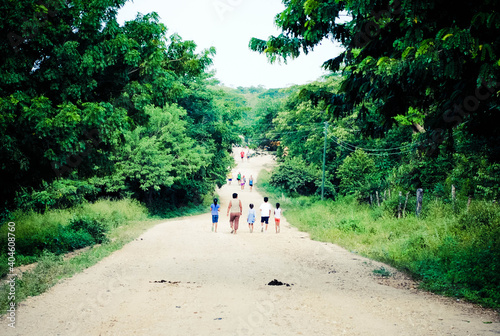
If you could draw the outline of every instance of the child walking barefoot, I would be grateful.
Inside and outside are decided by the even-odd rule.
[[[220,205],[218,204],[218,200],[215,198],[214,197],[213,204],[211,204],[212,225],[212,232],[213,230],[216,234],[217,230],[217,227],[220,209]],[[215,227],[215,231],[214,230]]]
[[[280,222],[282,210],[280,207],[280,203],[276,203],[276,208],[274,211],[275,223],[276,233],[279,233],[280,231]]]
[[[230,216],[230,220],[231,232],[232,234],[236,234],[238,229],[239,223],[239,219],[242,214],[242,204],[241,200],[238,199],[238,195],[237,193],[233,193],[232,195],[232,199],[229,203],[229,205],[227,211],[227,215]]]
[[[253,204],[251,204],[249,205],[250,209],[248,213],[247,221],[249,225],[249,228],[251,234],[253,231],[254,224],[256,216],[256,212]]]

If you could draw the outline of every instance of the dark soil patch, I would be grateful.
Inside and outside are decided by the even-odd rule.
[[[269,286],[283,286],[290,287],[292,285],[293,287],[293,284],[284,283],[280,281],[279,281],[276,279],[273,280],[268,283]]]

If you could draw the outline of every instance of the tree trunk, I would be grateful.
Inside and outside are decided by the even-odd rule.
[[[403,217],[405,217],[405,214],[408,201],[409,195],[410,192],[407,192],[406,197],[406,198],[403,210]]]
[[[371,193],[370,194],[369,196],[370,200],[370,205],[373,206],[373,197]]]
[[[417,189],[417,197],[416,212],[416,216],[419,217],[422,210],[423,196],[423,190],[424,189],[421,188]]]
[[[376,197],[378,206],[380,207],[380,200],[378,191],[376,191]]]
[[[417,133],[426,133],[426,132],[425,128],[421,126],[421,125],[415,122],[414,121],[413,125],[412,125],[415,130],[419,132]]]
[[[467,205],[467,211],[469,211],[470,206],[472,198],[471,194],[470,196],[469,194]]]

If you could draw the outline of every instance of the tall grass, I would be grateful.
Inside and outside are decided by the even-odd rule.
[[[349,250],[370,258],[387,263],[412,275],[420,281],[423,288],[439,293],[466,299],[487,307],[500,308],[500,207],[480,201],[473,202],[469,210],[464,206],[454,210],[452,206],[438,201],[427,202],[422,216],[418,219],[412,212],[400,219],[396,218],[390,202],[381,207],[362,204],[350,197],[321,201],[316,197],[287,197],[284,190],[277,189],[269,185],[269,173],[263,170],[259,176],[259,187],[264,189],[267,194],[279,200],[286,212],[287,221],[302,231],[310,233],[312,239],[322,241],[335,243]]]
[[[16,266],[36,262],[36,266],[33,270],[23,273],[22,277],[16,280],[16,293],[15,302],[19,303],[27,297],[41,294],[54,285],[61,279],[71,276],[91,266],[125,245],[162,220],[160,217],[150,217],[146,208],[135,200],[125,199],[119,201],[101,200],[91,204],[87,203],[70,209],[60,210],[50,210],[42,214],[33,212],[25,213],[19,211],[14,214],[16,245]],[[89,242],[90,248],[81,252],[71,259],[64,259],[62,254],[72,249],[68,241],[82,245]],[[90,234],[86,235],[81,233],[95,225],[104,230],[105,238],[102,243],[96,245]],[[205,212],[207,206],[200,206],[179,209],[167,218],[176,215],[192,215]],[[9,302],[7,293],[9,289],[6,284],[1,284],[0,289],[0,315],[5,312]],[[0,273],[4,276],[9,273],[6,250],[2,250],[0,257]],[[0,243],[2,248],[7,247],[7,222],[0,227]]]
[[[119,201],[101,200],[91,204],[87,203],[71,209],[47,211],[43,214],[32,212],[25,213],[21,211],[14,212],[15,233],[16,243],[15,248],[17,257],[16,261],[18,265],[34,262],[45,252],[51,252],[57,255],[98,243],[102,243],[106,232],[121,225],[133,220],[143,220],[147,218],[147,210],[137,202],[129,199]],[[6,274],[7,268],[5,260],[7,249],[7,226],[5,222],[0,228],[0,245],[2,253],[0,257],[0,278]]]

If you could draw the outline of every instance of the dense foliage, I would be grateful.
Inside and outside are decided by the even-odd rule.
[[[177,35],[167,36],[167,30],[156,14],[140,15],[120,27],[115,16],[126,0],[84,1],[45,1],[24,0],[1,2],[0,35],[6,37],[0,40],[0,141],[1,177],[0,206],[4,209],[20,208],[40,210],[77,204],[84,199],[94,200],[103,196],[132,196],[151,205],[157,200],[170,204],[196,202],[206,193],[224,182],[227,167],[231,165],[231,144],[240,140],[232,129],[240,114],[224,104],[224,93],[214,87],[209,70],[215,50],[211,49],[196,53],[194,41],[184,41]]]
[[[411,1],[384,1],[284,0],[286,9],[276,16],[276,24],[282,31],[281,35],[266,40],[252,39],[249,46],[254,50],[266,54],[271,61],[296,57],[302,52],[307,53],[326,38],[341,43],[346,49],[340,56],[325,61],[324,67],[338,72],[339,77],[301,87],[272,121],[289,156],[301,156],[313,165],[321,166],[323,132],[313,127],[328,121],[327,173],[343,195],[354,192],[352,183],[347,189],[340,167],[349,155],[360,148],[373,158],[377,174],[365,181],[366,177],[358,174],[356,183],[363,183],[366,191],[384,190],[390,187],[410,191],[420,187],[441,197],[450,193],[451,185],[455,185],[460,197],[473,196],[493,200],[500,196],[500,178],[498,167],[500,152],[495,116],[499,113],[500,41],[499,1],[448,3],[440,0],[423,3]],[[346,14],[351,20],[344,20]]]

